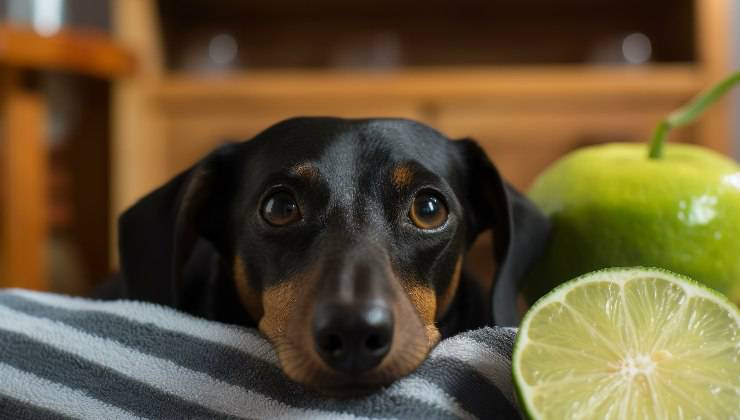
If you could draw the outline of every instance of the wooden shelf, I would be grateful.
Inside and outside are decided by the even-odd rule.
[[[21,69],[66,71],[104,78],[110,78],[131,74],[136,66],[133,55],[102,32],[65,29],[51,36],[43,36],[28,27],[0,24],[0,65]]]
[[[639,67],[619,66],[546,66],[446,68],[413,69],[391,72],[323,70],[263,70],[247,73],[237,73],[214,75],[170,74],[156,86],[156,96],[164,102],[188,100],[199,101],[211,99],[226,100],[236,99],[247,100],[256,96],[290,98],[305,96],[355,96],[379,97],[383,96],[424,98],[429,100],[476,96],[500,99],[509,98],[556,96],[560,97],[629,96],[656,97],[694,94],[700,87],[703,79],[700,71],[692,64],[658,65]]]
[[[299,115],[333,115],[347,117],[403,117],[423,121],[453,137],[475,137],[492,157],[507,156],[502,167],[516,185],[526,187],[536,174],[556,157],[576,147],[609,140],[637,140],[647,137],[656,121],[695,94],[703,85],[703,75],[694,65],[684,64],[636,67],[616,66],[595,67],[554,65],[538,66],[411,69],[393,72],[305,70],[275,70],[217,75],[167,74],[151,87],[153,113],[161,117],[161,131],[157,135],[161,150],[149,152],[149,157],[159,153],[157,168],[168,174],[176,173],[223,140],[248,138],[281,119]],[[153,175],[163,182],[165,175]]]

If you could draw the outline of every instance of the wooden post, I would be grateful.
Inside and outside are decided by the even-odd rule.
[[[47,254],[46,250],[48,226],[47,211],[47,156],[46,131],[47,111],[44,99],[41,94],[23,86],[19,71],[6,70],[1,74],[0,91],[2,131],[0,161],[0,192],[3,205],[0,224],[0,262],[0,287],[20,287],[41,290],[48,290]]]
[[[711,86],[727,76],[731,70],[731,59],[730,40],[731,32],[730,21],[731,17],[729,13],[732,9],[731,2],[736,0],[695,0],[696,24],[696,51],[698,63],[702,74],[704,88]],[[724,99],[712,107],[700,120],[697,133],[700,143],[726,154],[731,154],[729,111],[728,99]]]
[[[139,64],[135,76],[114,81],[112,104],[111,182],[111,262],[114,268],[117,264],[117,219],[121,212],[144,194],[165,180],[166,174],[162,164],[165,154],[161,119],[153,101],[152,93],[162,76],[163,65],[157,8],[155,0],[115,0],[111,11],[114,18],[114,37],[136,55]]]

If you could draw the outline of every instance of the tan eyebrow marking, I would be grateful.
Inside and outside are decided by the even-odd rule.
[[[318,179],[319,171],[311,162],[307,162],[298,164],[290,168],[289,172],[297,176],[305,179],[310,182],[314,182]]]
[[[397,189],[402,189],[410,184],[413,177],[413,171],[408,165],[404,164],[399,164],[393,169],[392,176],[392,181]]]

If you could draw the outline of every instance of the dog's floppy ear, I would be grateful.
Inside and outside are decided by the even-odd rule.
[[[492,297],[493,319],[498,326],[517,326],[520,320],[517,308],[517,297],[520,282],[535,261],[540,257],[549,234],[550,226],[548,219],[538,210],[534,204],[505,181],[477,143],[469,139],[464,139],[457,142],[463,151],[463,155],[467,169],[468,199],[472,208],[472,213],[468,219],[469,229],[472,234],[471,242],[480,232],[490,229],[493,235],[493,251],[497,266]]]
[[[228,239],[220,227],[228,224],[226,220],[229,216],[227,202],[232,196],[230,189],[234,182],[234,161],[237,157],[239,144],[228,144],[217,149],[192,167],[181,173],[161,187],[145,196],[120,216],[118,224],[119,241],[119,255],[126,296],[176,307],[180,306],[182,271],[198,237],[207,238],[218,250]]]

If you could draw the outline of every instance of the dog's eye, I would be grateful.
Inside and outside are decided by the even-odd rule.
[[[284,226],[301,220],[302,216],[300,209],[294,198],[288,192],[278,192],[265,199],[262,209],[262,217],[270,224],[274,226]]]
[[[444,224],[448,216],[448,210],[441,198],[433,192],[423,191],[415,197],[409,212],[409,217],[416,226],[422,229],[434,229]]]

